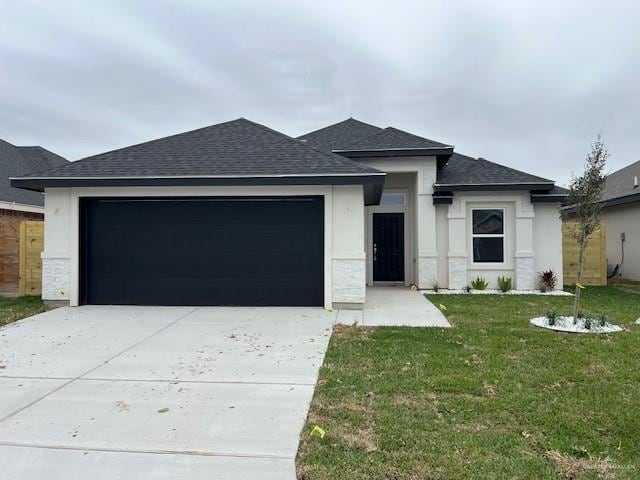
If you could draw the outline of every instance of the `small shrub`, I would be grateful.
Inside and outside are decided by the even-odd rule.
[[[548,310],[546,314],[547,320],[548,318],[548,324],[553,327],[556,323],[559,316],[558,312],[554,310]]]
[[[497,281],[499,289],[503,292],[505,293],[511,290],[512,288],[512,279],[509,277],[498,277]]]
[[[468,285],[464,288],[464,289],[467,294],[471,293],[472,289],[472,287]]]
[[[539,277],[540,289],[543,291],[552,291],[556,289],[557,283],[557,277],[555,272],[551,269],[540,272],[538,275]]]
[[[472,281],[471,285],[473,289],[478,290],[484,290],[488,287],[488,283],[485,279],[481,277],[478,277]]]
[[[604,314],[602,314],[598,316],[599,323],[601,327],[605,327],[608,322],[608,317]]]
[[[607,319],[605,315],[594,315],[593,313],[585,312],[579,312],[578,318],[584,320],[584,326],[587,330],[591,330],[594,325],[598,322],[602,326],[606,325]]]

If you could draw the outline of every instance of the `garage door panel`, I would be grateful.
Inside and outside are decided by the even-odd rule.
[[[136,252],[136,256],[127,257],[121,254],[107,254],[95,255],[94,269],[103,272],[100,276],[104,278],[121,278],[122,272],[126,270],[128,278],[138,278],[159,277],[165,279],[174,278],[209,278],[213,275],[211,271],[203,268],[194,268],[194,264],[200,263],[215,266],[216,271],[224,272],[225,277],[232,278],[261,278],[274,280],[274,271],[282,278],[306,278],[301,270],[308,270],[310,278],[316,278],[318,258],[314,256],[292,252],[287,252],[287,263],[282,262],[282,252],[272,252],[266,258],[263,252],[237,253],[243,256],[243,262],[237,262],[233,252],[227,251],[226,257],[218,254],[199,254],[194,251],[188,252],[174,253],[170,265],[162,261],[154,261],[155,252],[146,252]],[[217,277],[223,274],[214,272]]]
[[[214,280],[190,279],[181,278],[174,282],[174,292],[168,294],[165,298],[179,299],[179,305],[211,305],[254,306],[291,306],[292,302],[296,306],[319,306],[315,304],[311,305],[297,301],[292,297],[291,293],[306,287],[310,289],[315,288],[317,282],[294,280],[280,280],[271,282],[253,291],[249,291],[246,279],[228,278]],[[118,295],[118,304],[143,305],[175,305],[174,301],[167,300],[163,303],[158,303],[157,290],[167,291],[164,281],[156,278],[140,279],[149,288],[139,289],[134,292],[116,279],[106,279],[99,282],[96,287],[103,291],[110,291]],[[213,293],[203,301],[201,293],[202,289],[207,289]],[[223,298],[214,292],[226,291]],[[102,304],[111,304],[111,300],[106,299]],[[247,303],[248,293],[251,297],[251,302]]]
[[[324,287],[324,209],[322,197],[291,197],[287,198],[164,199],[160,200],[120,199],[85,199],[82,203],[82,295],[85,303],[102,304],[205,305],[322,305]]]

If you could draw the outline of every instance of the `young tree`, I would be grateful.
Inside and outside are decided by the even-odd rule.
[[[590,235],[597,229],[600,224],[601,205],[600,200],[605,187],[606,178],[604,171],[609,154],[600,135],[592,145],[592,149],[585,162],[584,171],[580,176],[572,175],[570,182],[570,191],[568,199],[569,203],[573,208],[569,210],[571,216],[575,217],[576,227],[571,231],[579,246],[579,256],[573,312],[574,323],[576,323],[580,307],[581,287],[581,279],[583,271],[585,251]]]

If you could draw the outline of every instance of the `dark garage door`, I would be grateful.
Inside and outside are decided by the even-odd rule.
[[[174,199],[82,199],[81,204],[81,297],[84,304],[298,306],[323,306],[324,262],[324,210],[322,197],[220,198],[190,198]]]

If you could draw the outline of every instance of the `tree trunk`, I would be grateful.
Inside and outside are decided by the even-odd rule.
[[[579,257],[577,273],[576,278],[576,284],[573,313],[574,323],[575,325],[577,322],[578,314],[580,309],[581,291],[582,289],[577,286],[581,281],[584,263],[584,258],[587,239],[584,230],[580,237],[579,253]]]

